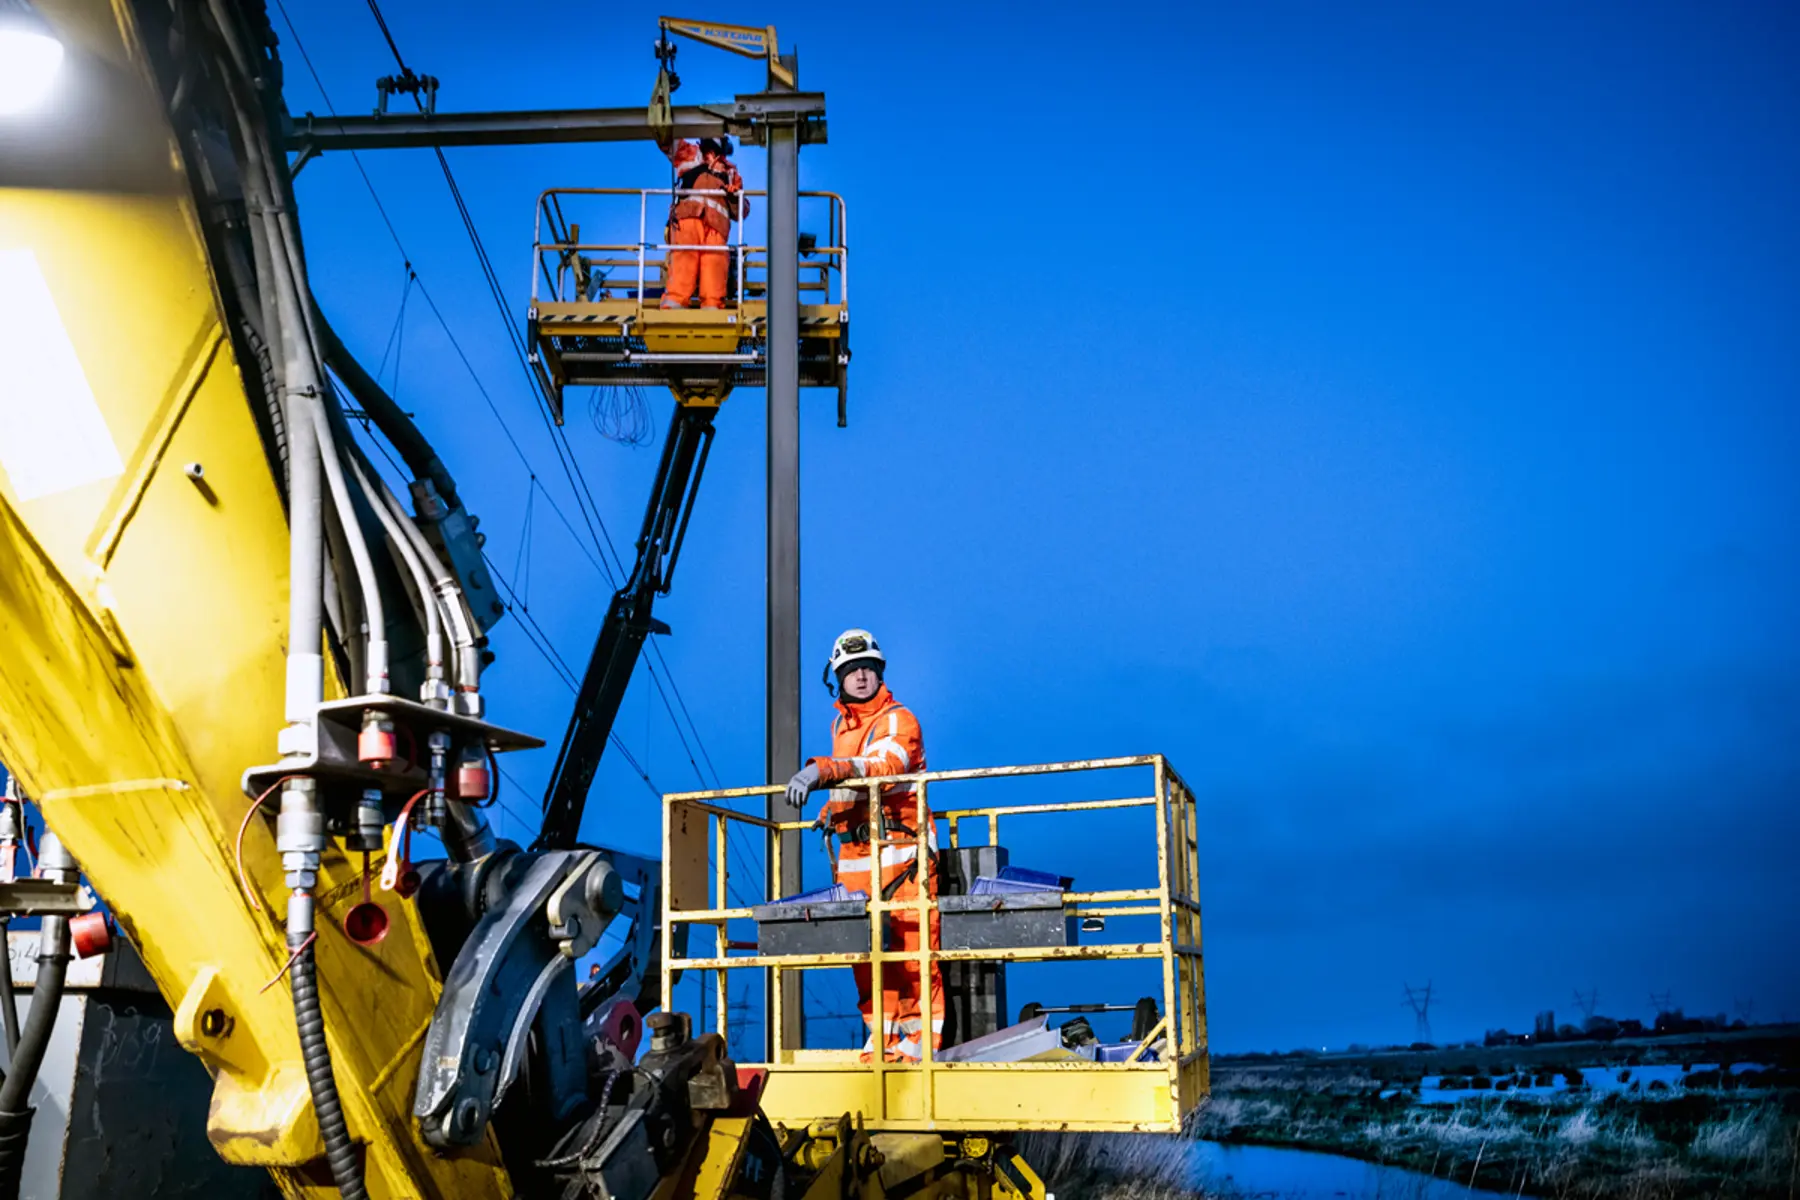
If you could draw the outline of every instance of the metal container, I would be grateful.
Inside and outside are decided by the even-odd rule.
[[[758,953],[762,955],[797,955],[868,952],[870,939],[866,899],[819,901],[785,901],[753,906],[752,912],[758,926]]]
[[[944,949],[981,949],[1066,946],[1076,943],[1075,920],[1066,916],[1064,896],[1061,891],[1024,891],[960,896],[940,896],[941,922],[941,944]]]

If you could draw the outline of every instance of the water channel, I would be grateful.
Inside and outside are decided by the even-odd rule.
[[[1506,1194],[1477,1188],[1399,1168],[1379,1165],[1328,1153],[1275,1147],[1232,1145],[1197,1140],[1191,1155],[1194,1186],[1207,1196],[1228,1200],[1420,1200],[1498,1200]]]

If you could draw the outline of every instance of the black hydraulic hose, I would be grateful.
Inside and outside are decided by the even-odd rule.
[[[298,1033],[308,1080],[334,1183],[346,1200],[367,1200],[362,1164],[348,1131],[332,1070],[317,985],[313,946],[304,943],[294,958],[289,972]]]
[[[4,969],[0,969],[0,1021],[4,1021],[4,1033],[9,1062],[17,1052],[20,1032],[16,998],[10,965],[10,919],[0,917],[0,945],[7,948],[7,961]]]
[[[349,352],[323,315],[314,310],[323,356],[362,408],[379,428],[417,477],[430,479],[445,503],[454,509],[460,502],[454,479],[428,440],[400,407]]]
[[[67,917],[51,916],[42,919],[38,973],[32,1002],[11,1060],[11,1068],[0,1087],[0,1200],[16,1200],[20,1193],[21,1178],[34,1110],[27,1103],[44,1057],[60,1005],[70,956],[70,935]]]
[[[6,1080],[0,1087],[0,1113],[13,1113],[21,1110],[27,1100],[48,1046],[51,1030],[56,1018],[71,956],[68,918],[60,916],[43,917],[40,938],[39,968],[32,1000]]]

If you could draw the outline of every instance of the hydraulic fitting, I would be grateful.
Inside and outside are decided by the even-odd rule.
[[[354,809],[350,831],[346,839],[346,849],[369,853],[382,850],[386,823],[382,792],[377,788],[364,789]]]
[[[440,730],[432,732],[428,737],[429,761],[425,810],[425,823],[433,827],[442,827],[446,814],[445,788],[451,739],[447,733]]]
[[[488,797],[491,785],[486,751],[482,746],[464,746],[460,754],[456,777],[456,794],[459,799],[470,802],[483,800]]]
[[[366,713],[359,733],[357,746],[359,759],[363,764],[382,771],[393,765],[398,757],[396,735],[394,721],[372,710]]]
[[[455,862],[475,862],[493,853],[499,844],[483,813],[478,809],[462,802],[451,802],[447,804],[446,820],[439,831],[448,857]]]
[[[0,801],[0,882],[13,882],[16,878],[17,851],[22,839],[22,822],[21,803],[9,796]]]
[[[442,668],[437,666],[435,674],[428,677],[419,689],[421,702],[435,708],[446,710],[450,708],[453,694],[451,688],[442,675]]]
[[[43,878],[59,883],[76,883],[79,879],[79,871],[75,860],[54,833],[46,830],[39,842],[37,858],[38,874]]]
[[[326,844],[324,815],[318,804],[316,781],[308,778],[291,778],[284,783],[277,825],[277,847],[281,855],[288,888],[292,891],[309,891],[316,885],[321,856]]]

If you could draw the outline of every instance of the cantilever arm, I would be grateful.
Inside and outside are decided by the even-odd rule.
[[[770,90],[791,89],[797,87],[797,77],[792,65],[779,54],[776,30],[774,26],[755,27],[668,17],[662,17],[659,23],[663,33],[675,33],[706,45],[746,57],[764,59],[767,64]]]

